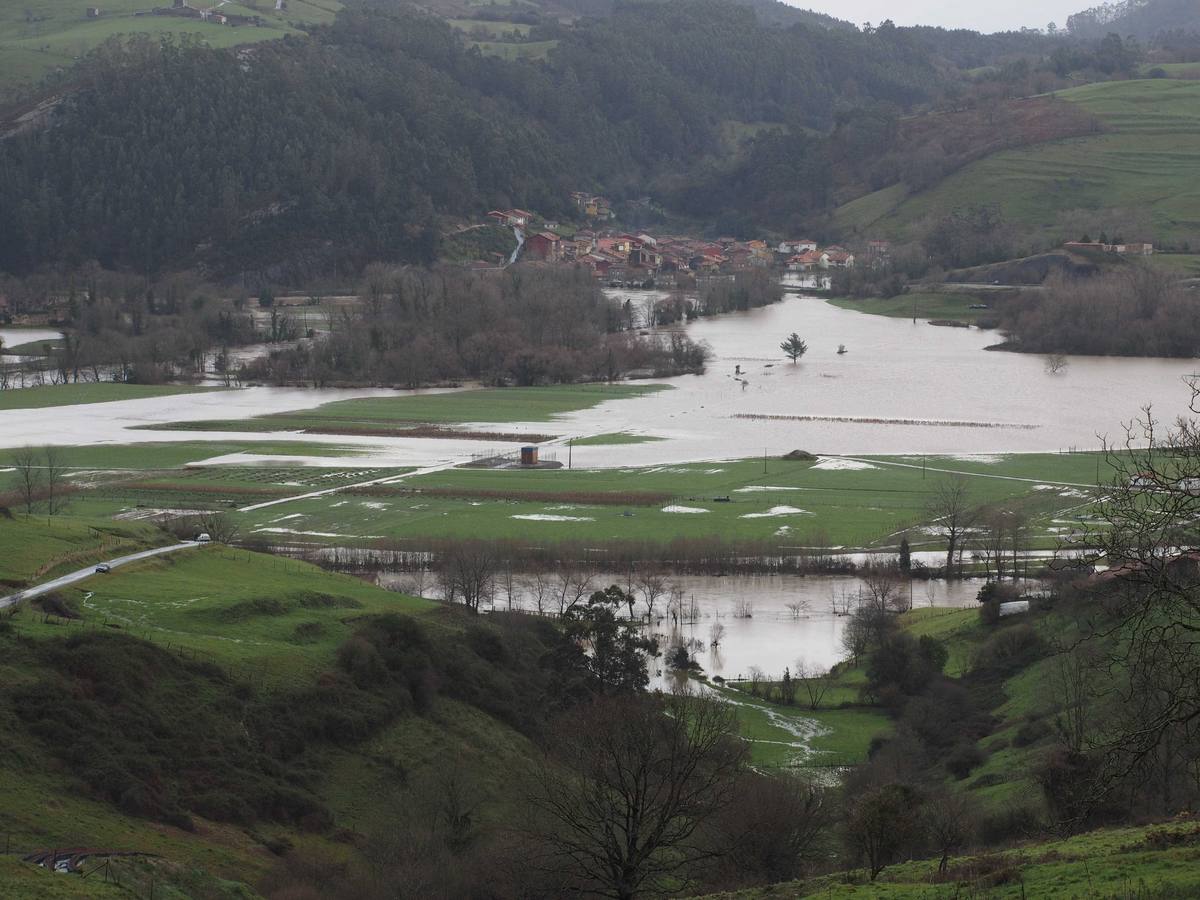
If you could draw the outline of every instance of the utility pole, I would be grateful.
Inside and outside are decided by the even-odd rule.
[[[568,467],[569,471],[572,467],[573,453],[573,438],[568,439]]]

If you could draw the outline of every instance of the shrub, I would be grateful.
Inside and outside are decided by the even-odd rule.
[[[975,670],[985,670],[1001,675],[1007,675],[1025,668],[1043,656],[1046,651],[1045,642],[1030,624],[1019,624],[999,630],[991,635],[977,651],[974,663]]]
[[[1020,748],[1029,746],[1043,739],[1051,734],[1053,730],[1050,724],[1043,719],[1038,718],[1024,722],[1018,727],[1012,742],[1014,747]]]
[[[976,744],[964,742],[956,746],[947,759],[945,765],[947,770],[956,778],[961,780],[967,777],[974,768],[982,764],[985,759],[984,753]]]

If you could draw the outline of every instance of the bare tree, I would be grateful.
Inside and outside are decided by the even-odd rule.
[[[678,694],[661,699],[643,696],[601,698],[568,714],[552,732],[546,755],[533,770],[527,797],[532,822],[527,828],[533,844],[529,865],[562,880],[565,894],[585,893],[620,900],[686,888],[696,866],[719,851],[702,838],[702,828],[729,803],[746,760],[745,744],[737,739],[737,717],[731,706],[690,694]]]
[[[19,490],[27,514],[32,514],[34,506],[37,501],[42,478],[37,451],[33,448],[28,446],[15,450],[12,458],[17,474]]]
[[[908,597],[904,589],[904,583],[897,568],[889,565],[867,567],[859,576],[863,586],[860,594],[863,604],[880,611],[891,610],[900,612],[908,609]]]
[[[62,511],[66,504],[65,490],[66,486],[66,469],[61,448],[46,445],[43,449],[43,481],[45,486],[47,509],[50,516]]]
[[[725,626],[719,622],[713,622],[710,628],[710,646],[715,647],[719,647],[724,638],[726,630]]]
[[[540,615],[545,615],[553,593],[553,586],[549,574],[541,569],[526,577],[523,581],[525,591],[533,601],[536,612]]]
[[[809,610],[809,604],[807,600],[795,600],[785,604],[793,619],[799,619]]]
[[[1066,356],[1060,353],[1053,353],[1046,356],[1044,362],[1045,371],[1051,375],[1057,375],[1064,371],[1068,365],[1068,361]]]
[[[555,593],[559,609],[559,615],[563,616],[574,609],[592,593],[593,587],[593,575],[585,570],[563,564],[557,570],[555,576]]]
[[[932,846],[940,855],[938,872],[946,873],[950,855],[959,852],[972,841],[976,826],[976,814],[970,798],[962,792],[943,788],[925,800],[922,806],[921,820],[926,835]]]
[[[733,617],[739,619],[748,619],[753,617],[753,601],[742,598],[735,601],[733,612]]]
[[[761,691],[764,678],[764,672],[759,666],[751,666],[749,669],[749,685],[751,695],[757,697]]]
[[[831,671],[801,657],[796,663],[796,680],[802,685],[808,700],[808,705],[811,710],[817,710],[832,684]]]
[[[449,602],[455,602],[459,597],[468,609],[477,613],[481,605],[491,600],[494,596],[496,571],[498,567],[497,556],[492,544],[482,541],[462,541],[450,545],[440,556],[438,571],[445,599]]]
[[[940,481],[936,484],[927,505],[926,510],[935,525],[941,529],[947,541],[946,576],[953,577],[955,572],[955,554],[960,551],[960,543],[973,525],[974,517],[966,481],[959,476]]]
[[[654,607],[658,599],[666,594],[669,589],[669,580],[666,575],[661,572],[647,569],[642,571],[637,578],[637,586],[647,607],[647,620],[653,622]],[[629,617],[633,618],[633,609],[631,604]]]

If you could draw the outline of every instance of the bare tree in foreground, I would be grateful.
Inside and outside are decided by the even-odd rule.
[[[43,450],[43,480],[45,486],[47,509],[50,516],[62,511],[66,505],[65,490],[66,486],[66,468],[62,452],[59,447],[47,446]]]
[[[533,771],[527,801],[534,812],[532,866],[557,878],[570,893],[583,892],[619,900],[685,887],[688,872],[716,852],[701,836],[702,827],[729,803],[746,759],[745,745],[737,738],[737,719],[732,707],[694,695],[679,694],[663,698],[642,696],[601,698],[566,715],[553,732],[546,755]]]

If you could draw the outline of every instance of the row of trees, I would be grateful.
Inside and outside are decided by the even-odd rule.
[[[334,318],[330,334],[293,348],[277,351],[248,365],[241,377],[285,384],[373,383],[417,386],[468,378],[495,385],[524,385],[617,379],[632,374],[659,375],[702,371],[708,351],[684,335],[642,336],[623,330],[625,321],[620,305],[604,296],[586,271],[512,267],[501,272],[477,274],[455,269],[421,269],[374,265],[367,268],[361,290],[363,304]]]

